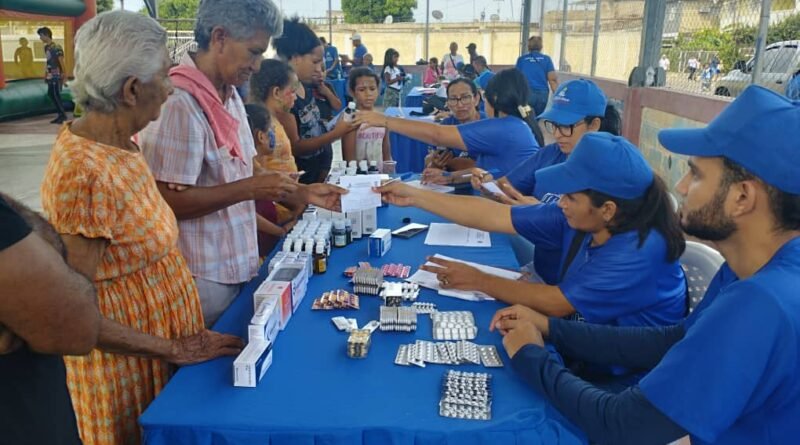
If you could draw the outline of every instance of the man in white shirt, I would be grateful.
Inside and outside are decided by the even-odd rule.
[[[665,71],[669,71],[670,64],[670,60],[665,56],[667,55],[662,55],[662,56],[659,62],[659,66]]]
[[[442,71],[444,76],[449,80],[453,80],[459,77],[459,67],[464,65],[464,60],[462,56],[457,53],[458,49],[458,45],[455,41],[450,44],[450,52],[446,54],[442,57]]]
[[[688,79],[691,80],[695,80],[695,78],[696,72],[699,66],[699,62],[698,61],[695,57],[691,57],[688,61],[689,76]]]

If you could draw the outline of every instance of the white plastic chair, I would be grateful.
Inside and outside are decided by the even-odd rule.
[[[699,304],[706,292],[708,285],[721,266],[725,261],[721,254],[716,250],[710,247],[700,243],[692,241],[687,241],[685,251],[681,257],[680,261],[685,272],[688,284],[689,308],[690,312]]]

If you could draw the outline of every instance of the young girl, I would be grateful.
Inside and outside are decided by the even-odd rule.
[[[286,115],[290,114],[296,99],[295,91],[299,83],[297,76],[289,65],[283,61],[272,59],[262,61],[259,71],[251,76],[250,86],[251,96],[251,102],[261,105],[267,109],[271,123],[273,149],[265,153],[256,160],[265,169],[291,174],[296,174],[298,170],[292,151],[291,142],[278,118],[282,114]],[[282,205],[277,205],[278,224],[285,224],[295,219],[295,213]]]
[[[278,204],[268,200],[256,200],[256,206],[259,256],[263,258],[269,255],[281,237],[285,236],[293,222],[283,226],[279,225],[279,218],[277,210]],[[265,162],[264,158],[270,157],[274,151],[274,136],[270,127],[272,119],[269,112],[264,106],[256,104],[247,104],[245,108],[258,155],[252,161],[263,169]]]
[[[435,57],[430,58],[428,67],[425,72],[423,78],[423,85],[427,87],[438,83],[439,79],[442,75],[439,65],[438,59]]]
[[[345,161],[357,160],[377,161],[380,167],[383,161],[392,160],[388,133],[385,128],[362,125],[357,131],[346,135],[343,139],[343,157]],[[378,96],[379,86],[379,78],[375,73],[366,68],[356,68],[351,71],[349,79],[349,88],[359,110],[372,110]]]
[[[386,89],[384,93],[384,107],[395,107],[399,106],[400,92],[403,88],[404,76],[402,70],[398,67],[399,53],[391,47],[385,51],[384,63],[382,73],[383,79],[386,85]]]

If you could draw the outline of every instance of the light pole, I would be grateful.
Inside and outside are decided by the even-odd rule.
[[[426,0],[426,4],[425,37],[425,41],[424,45],[425,51],[424,50],[425,58],[425,62],[429,61],[429,30],[430,8],[430,0]]]

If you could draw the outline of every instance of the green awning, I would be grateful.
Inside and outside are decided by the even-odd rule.
[[[86,9],[85,0],[0,0],[0,9],[10,10],[19,12],[55,16],[67,16],[74,17],[82,15]]]

